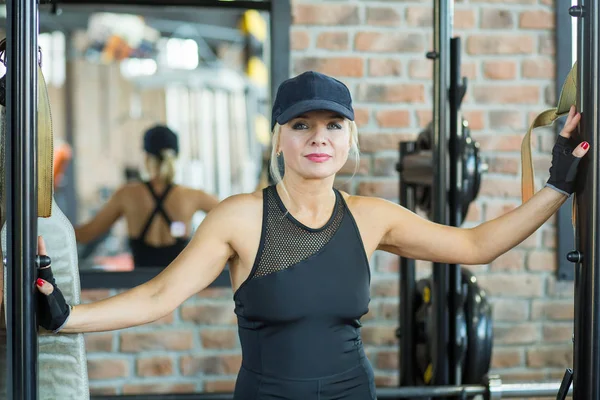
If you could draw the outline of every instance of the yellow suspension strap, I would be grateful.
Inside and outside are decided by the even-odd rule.
[[[46,83],[41,68],[41,49],[40,51],[40,57],[37,67],[37,98],[38,102],[37,107],[37,162],[38,166],[37,177],[38,202],[37,207],[39,217],[47,218],[51,216],[52,210],[53,180],[53,138],[52,121],[50,105]],[[0,59],[5,65],[6,39],[0,40]]]
[[[522,179],[521,178],[522,194],[522,203],[527,201],[534,195],[534,171],[531,150],[531,132],[536,128],[550,125],[557,119],[568,114],[572,105],[576,105],[577,95],[577,63],[575,63],[567,76],[560,93],[557,107],[543,111],[535,118],[523,139],[521,149]],[[576,200],[574,198],[573,203],[572,222],[574,227],[576,222]]]

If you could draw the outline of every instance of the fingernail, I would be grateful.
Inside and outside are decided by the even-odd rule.
[[[586,140],[586,142],[583,142],[582,147],[585,150],[587,150],[589,146],[589,144]]]
[[[44,285],[44,281],[42,279],[38,278],[36,281],[37,286],[41,286],[40,287]]]

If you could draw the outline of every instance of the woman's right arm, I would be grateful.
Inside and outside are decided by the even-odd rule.
[[[235,231],[236,211],[241,195],[224,201],[205,218],[188,245],[172,263],[153,279],[139,286],[115,296],[97,302],[74,306],[65,325],[59,332],[66,333],[93,332],[115,330],[149,323],[169,314],[189,297],[209,286],[222,271],[229,258],[233,256],[234,252],[230,244],[232,239],[231,235]],[[40,289],[43,293],[44,284]]]

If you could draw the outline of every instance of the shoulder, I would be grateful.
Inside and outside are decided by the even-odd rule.
[[[263,196],[262,191],[260,190],[255,192],[233,195],[223,200],[210,212],[220,218],[229,219],[251,219],[256,215],[260,216],[262,212]]]
[[[375,216],[379,214],[385,214],[386,211],[398,206],[396,204],[384,199],[376,197],[361,196],[357,195],[352,195],[346,192],[340,191],[340,193],[343,197],[350,210],[353,214],[357,213],[362,215]]]

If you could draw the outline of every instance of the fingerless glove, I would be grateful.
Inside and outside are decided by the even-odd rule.
[[[572,139],[568,139],[559,135],[552,151],[552,162],[550,170],[550,176],[545,186],[550,187],[568,196],[574,192],[575,188],[577,172],[581,158],[574,156],[572,153],[577,145]]]

